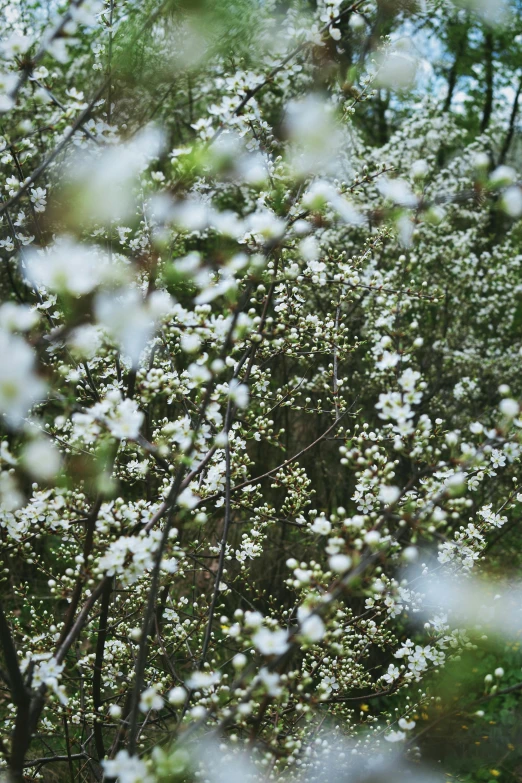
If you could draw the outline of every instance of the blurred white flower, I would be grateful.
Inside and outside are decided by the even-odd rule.
[[[115,719],[119,719],[121,717],[122,713],[122,708],[117,704],[111,704],[109,707],[109,716]]]
[[[163,706],[163,699],[159,693],[158,694],[157,686],[151,686],[141,693],[139,707],[140,711],[145,713],[151,710],[160,710]]]
[[[237,378],[233,378],[230,382],[229,387],[229,396],[233,403],[240,409],[244,409],[248,406],[249,400],[249,390],[247,385],[240,382]]]
[[[151,783],[155,779],[148,772],[147,763],[136,756],[130,756],[127,750],[120,750],[112,760],[105,759],[101,761],[106,778],[117,778],[120,783]]]
[[[194,362],[189,365],[187,369],[187,373],[189,377],[192,382],[192,386],[199,386],[209,382],[211,379],[211,374],[207,367],[204,365]]]
[[[290,142],[290,146],[288,156],[290,165],[297,176],[304,176],[329,170],[333,171],[334,163],[342,146],[343,135],[335,116],[335,107],[322,96],[318,94],[311,94],[302,100],[291,101],[288,106],[285,121],[285,129]],[[340,31],[330,27],[332,37],[336,40],[340,39]],[[339,38],[335,38],[338,32]]]
[[[315,533],[321,535],[328,535],[331,531],[331,524],[329,520],[324,517],[317,517],[314,521],[310,526],[310,530]]]
[[[407,52],[399,51],[390,51],[382,54],[378,60],[378,70],[375,79],[375,86],[382,87],[392,90],[401,90],[411,88],[415,82],[418,66],[418,60]]]
[[[263,655],[271,656],[272,655],[279,655],[284,653],[289,649],[288,639],[288,635],[285,630],[279,629],[273,631],[262,626],[252,637],[252,641],[257,650]]]
[[[319,615],[310,613],[310,610],[302,606],[298,608],[298,619],[300,623],[300,635],[306,639],[307,641],[315,643],[321,641],[325,635],[326,631],[324,623]]]
[[[69,37],[59,37],[57,36],[53,38],[49,36],[45,44],[46,51],[60,63],[65,64],[68,62],[69,56],[68,46],[75,44],[77,39]]]
[[[15,87],[18,81],[17,76],[14,72],[0,72],[0,114],[9,111],[14,106],[15,102],[11,96],[11,94]]]
[[[387,742],[394,743],[403,741],[406,737],[405,732],[401,731],[393,731],[384,736],[384,738]]]
[[[187,692],[182,686],[177,686],[168,691],[167,698],[170,704],[177,706],[182,705],[185,701],[187,696]]]
[[[362,31],[366,28],[366,22],[364,18],[361,14],[356,13],[352,13],[349,18],[348,23],[353,32],[358,33]]]
[[[266,241],[278,239],[283,235],[286,225],[285,221],[278,217],[271,211],[267,209],[261,209],[248,215],[245,221],[246,232],[255,235],[262,241]]]
[[[501,207],[510,217],[515,218],[522,216],[522,190],[516,186],[511,186],[504,193],[501,200]]]
[[[516,181],[517,177],[516,171],[511,167],[504,165],[500,165],[490,174],[489,181],[491,186],[500,187],[510,185]]]
[[[475,12],[481,16],[487,24],[494,25],[498,25],[502,24],[506,16],[508,7],[505,0],[454,0],[456,5],[467,8]]]
[[[97,321],[106,329],[109,334],[119,345],[124,354],[128,357],[134,367],[138,365],[140,355],[153,335],[158,322],[171,311],[173,302],[168,293],[161,291],[154,291],[145,300],[137,288],[128,288],[114,293],[101,292],[95,299],[94,310]]]
[[[50,440],[41,438],[32,441],[27,444],[23,451],[23,463],[26,469],[35,479],[46,481],[53,479],[60,469],[62,462],[61,454],[56,447]]]
[[[489,584],[485,581],[470,577],[461,567],[460,561],[445,564],[445,571],[432,574],[421,569],[408,570],[408,579],[416,579],[416,588],[424,594],[423,609],[415,615],[419,622],[431,617],[436,611],[447,614],[449,623],[454,627],[464,628],[477,626],[510,639],[518,640],[522,623],[522,583],[509,582]]]
[[[107,224],[112,220],[121,220],[128,216],[132,216],[136,207],[138,195],[134,187],[140,174],[159,156],[164,148],[165,137],[160,129],[152,125],[135,134],[128,142],[100,148],[83,155],[76,154],[74,164],[69,167],[68,175],[69,179],[68,184],[75,189],[75,201],[81,221]]]
[[[19,304],[12,302],[5,302],[0,308],[0,329],[4,329],[7,331],[19,331],[23,332],[28,331],[38,323],[40,317],[38,312],[27,305]]]
[[[9,525],[9,518],[5,512],[12,512],[21,507],[24,503],[24,497],[18,486],[16,478],[12,473],[3,469],[0,473],[0,510],[4,516],[4,519],[8,527],[11,536],[17,541],[21,536],[13,525],[12,529]]]
[[[14,57],[24,54],[29,48],[32,42],[28,36],[15,32],[0,43],[0,52],[3,59],[10,60]]]
[[[177,503],[181,508],[185,508],[191,510],[197,506],[201,499],[200,497],[193,493],[189,486],[179,494],[177,499]]]
[[[209,223],[213,213],[208,204],[195,198],[188,198],[178,202],[173,209],[173,221],[178,228],[188,231],[196,231],[201,230],[206,227]]]
[[[17,427],[21,425],[23,419],[27,414],[34,402],[44,399],[47,385],[34,374],[35,355],[31,347],[20,337],[0,330],[0,412],[6,415],[7,422],[10,426]]]
[[[180,341],[180,346],[182,350],[186,353],[193,353],[198,351],[201,345],[201,340],[197,334],[193,333],[186,333],[181,336]]]
[[[333,572],[341,574],[347,572],[350,568],[352,564],[352,559],[347,555],[339,553],[332,555],[329,559],[329,567]]]
[[[411,172],[414,178],[424,178],[428,174],[429,170],[429,166],[426,160],[417,160],[412,164],[411,168]]]
[[[76,22],[85,26],[94,26],[97,22],[97,17],[103,12],[104,8],[103,0],[85,0],[80,4],[72,5],[70,9],[71,18]]]
[[[377,182],[377,188],[382,195],[397,205],[412,208],[417,205],[417,198],[412,191],[409,185],[405,180],[399,179],[391,179],[384,177]]]
[[[388,486],[382,485],[379,491],[379,499],[382,503],[386,505],[390,505],[396,502],[400,496],[401,492],[400,488],[396,486]]]
[[[500,411],[507,417],[511,419],[515,418],[520,411],[520,407],[519,403],[515,400],[511,398],[505,398],[500,402],[499,407]]]
[[[188,687],[193,690],[204,690],[204,691],[212,689],[220,682],[221,676],[219,672],[213,672],[195,671],[186,682]]]
[[[249,628],[258,628],[262,624],[263,620],[263,616],[260,612],[254,611],[250,611],[248,610],[245,614],[245,626]]]
[[[75,242],[72,238],[66,236],[59,239],[52,245],[44,249],[36,250],[29,250],[26,255],[27,276],[30,281],[38,287],[43,287],[57,293],[65,293],[75,296],[81,296],[89,293],[101,283],[103,276],[103,268],[106,261],[102,257],[99,249]]]
[[[70,347],[81,357],[85,359],[93,358],[97,354],[103,342],[103,333],[101,327],[90,324],[85,324],[72,330],[67,342]]]

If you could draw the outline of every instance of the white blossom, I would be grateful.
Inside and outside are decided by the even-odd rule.
[[[161,696],[158,692],[156,686],[150,686],[141,693],[139,707],[141,712],[147,712],[151,710],[160,710],[163,705],[163,700]]]
[[[280,629],[273,631],[264,627],[255,632],[252,638],[253,643],[258,651],[263,655],[271,656],[272,655],[280,655],[286,652],[289,646],[288,641],[288,637],[286,631]]]
[[[10,426],[19,426],[33,404],[44,398],[46,391],[46,384],[34,373],[35,359],[34,352],[22,338],[8,333],[0,328],[0,413],[4,413]]]
[[[330,521],[323,517],[317,517],[311,525],[310,528],[312,532],[317,534],[324,535],[328,535],[330,532],[332,527]]]
[[[148,772],[147,764],[137,756],[130,756],[127,750],[120,750],[112,760],[106,759],[102,760],[103,769],[105,774],[108,778],[114,778],[118,779],[119,783],[150,783],[154,779]]]

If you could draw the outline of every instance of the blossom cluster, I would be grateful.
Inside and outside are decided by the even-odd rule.
[[[465,127],[469,100],[453,95],[455,83],[441,84],[436,58],[421,59],[417,28],[431,30],[430,46],[443,50],[448,13],[476,40],[488,40],[492,15],[486,2],[404,2],[397,11],[378,1],[259,2],[174,4],[76,0],[49,26],[40,9],[22,1],[0,12],[10,34],[0,46],[0,198],[2,271],[0,277],[0,597],[1,764],[18,780],[67,761],[97,781],[104,774],[123,783],[234,779],[293,781],[341,780],[343,760],[353,758],[354,780],[366,780],[370,761],[398,769],[419,757],[446,671],[497,627],[493,615],[468,628],[443,595],[428,591],[425,580],[468,584],[474,573],[487,570],[520,515],[522,436],[521,240],[522,194],[513,147],[514,122],[506,93]],[[219,738],[225,778],[209,764],[208,734]],[[515,54],[504,66],[506,78],[518,68]],[[417,780],[440,780],[423,770]]]

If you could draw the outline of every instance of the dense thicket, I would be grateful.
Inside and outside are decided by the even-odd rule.
[[[522,90],[522,5],[517,1],[396,0],[190,0],[74,0],[68,4],[19,1],[1,5],[0,84],[0,415],[0,696],[2,769],[7,778],[152,783],[171,781],[522,781],[520,610],[522,255],[519,106]]]

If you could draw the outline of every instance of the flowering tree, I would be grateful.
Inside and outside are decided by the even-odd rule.
[[[1,136],[0,475],[0,693],[2,766],[9,779],[120,780],[125,783],[177,780],[444,780],[425,763],[442,759],[461,780],[491,780],[509,770],[517,781],[519,758],[510,741],[520,683],[520,594],[516,585],[520,504],[522,304],[521,189],[516,170],[522,59],[522,19],[518,2],[386,0],[259,0],[18,2],[3,6],[0,87]],[[485,717],[503,727],[490,754],[469,740],[477,762],[442,749],[437,727],[463,723],[482,737]]]

